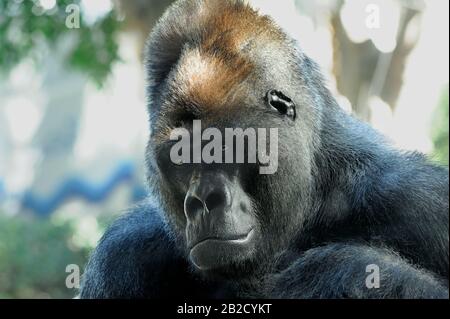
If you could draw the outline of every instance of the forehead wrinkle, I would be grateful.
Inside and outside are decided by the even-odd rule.
[[[245,59],[234,56],[230,54],[227,61],[220,54],[213,52],[206,52],[200,48],[196,48],[185,52],[180,60],[175,77],[175,90],[181,99],[189,102],[199,108],[204,108],[209,109],[222,107],[231,103],[230,96],[236,95],[234,90],[238,90],[240,85],[248,76],[252,72],[253,65]]]

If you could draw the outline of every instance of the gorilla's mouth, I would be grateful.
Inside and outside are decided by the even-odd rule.
[[[190,259],[197,268],[201,270],[208,270],[221,267],[234,261],[244,260],[249,254],[254,246],[255,229],[251,228],[246,234],[223,237],[208,237],[201,240],[194,245],[190,250]]]
[[[252,234],[254,230],[252,227],[247,233],[240,235],[232,235],[225,237],[221,237],[215,236],[207,237],[198,241],[198,242],[193,245],[192,244],[191,250],[195,248],[197,246],[208,241],[228,242],[233,243],[244,243],[249,239]]]

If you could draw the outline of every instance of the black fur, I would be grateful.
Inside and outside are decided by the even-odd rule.
[[[253,109],[230,114],[213,124],[222,127],[231,123],[234,127],[262,125],[280,127],[280,169],[274,176],[248,175],[241,183],[255,204],[257,217],[261,225],[261,236],[253,259],[220,272],[200,273],[188,262],[182,205],[184,193],[176,188],[156,159],[159,150],[152,136],[149,144],[147,161],[151,199],[117,221],[106,232],[92,256],[85,272],[81,292],[81,298],[155,298],[178,297],[219,298],[248,297],[281,298],[448,298],[448,207],[449,189],[448,170],[429,163],[423,155],[395,150],[373,129],[342,111],[326,88],[316,65],[295,47],[292,41],[285,36],[282,44],[275,42],[268,45],[254,44],[244,53],[260,67],[239,85],[255,93],[242,97],[242,104]],[[170,113],[160,110],[164,101],[179,103],[175,96],[180,93],[170,87],[183,48],[200,46],[209,29],[192,23],[205,1],[186,0],[177,2],[164,17],[150,38],[148,51],[149,89],[152,135],[170,122]],[[262,107],[264,94],[271,89],[278,89],[290,96],[297,106],[298,119],[292,123],[268,113]],[[365,286],[366,266],[371,264],[379,265],[381,274],[380,289],[369,289]],[[240,1],[210,1],[216,3],[245,10]]]

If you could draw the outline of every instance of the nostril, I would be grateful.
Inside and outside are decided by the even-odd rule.
[[[186,198],[185,205],[185,212],[188,217],[193,217],[197,214],[203,212],[204,208],[203,202],[199,199],[193,196],[190,196]]]
[[[212,192],[212,193],[208,195],[206,199],[205,204],[209,212],[217,208],[222,208],[225,206],[226,200],[225,194],[221,192]]]

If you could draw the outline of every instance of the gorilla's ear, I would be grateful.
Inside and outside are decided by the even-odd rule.
[[[293,101],[288,97],[280,91],[274,90],[270,90],[266,96],[266,101],[272,108],[276,110],[281,114],[286,116],[294,120],[296,119],[297,115],[296,111],[296,107]]]

